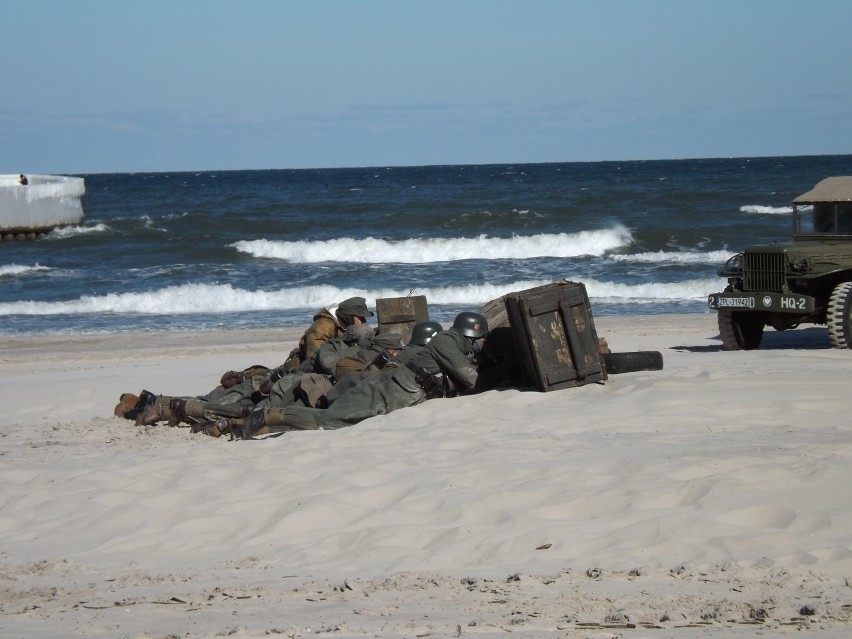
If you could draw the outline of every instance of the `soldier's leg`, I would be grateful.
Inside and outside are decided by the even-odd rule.
[[[325,409],[319,409],[296,407],[287,407],[281,415],[268,416],[267,424],[271,430],[280,428],[284,430],[321,428],[328,430],[354,425],[365,419],[419,403],[424,399],[425,395],[421,388],[414,383],[409,385],[402,385],[394,379],[400,375],[392,370],[363,379]],[[272,420],[281,422],[281,426],[269,424]],[[411,373],[406,369],[402,369],[407,373]]]
[[[201,412],[201,418],[205,420],[212,420],[220,417],[235,418],[241,418],[246,416],[254,409],[255,404],[252,398],[248,397],[235,402],[225,403],[206,403]]]
[[[243,415],[245,411],[239,402],[245,398],[246,390],[251,394],[251,386],[248,382],[245,387],[239,385],[227,390],[223,396],[221,405],[211,403],[204,399],[158,395],[135,418],[136,425],[153,425],[162,421],[168,421],[170,426],[176,426],[188,418],[204,418],[206,407],[213,406],[215,415],[239,417]],[[220,413],[215,410],[221,408]]]
[[[227,427],[233,439],[250,439],[261,432],[286,432],[292,430],[317,430],[321,428],[337,428],[348,424],[333,425],[330,421],[324,420],[321,424],[314,415],[324,413],[324,409],[291,406],[286,408],[276,407],[255,410],[243,420],[228,420]],[[296,417],[291,416],[292,412]]]
[[[182,423],[191,424],[201,420],[214,419],[219,416],[230,417],[240,417],[247,413],[250,409],[245,409],[238,403],[229,403],[220,405],[214,404],[203,399],[193,398],[183,398],[160,396],[151,408],[147,417],[156,421],[167,420],[170,427],[178,426]]]
[[[248,379],[227,389],[222,393],[209,394],[201,398],[187,400],[183,407],[184,411],[183,419],[195,423],[202,421],[214,421],[220,418],[239,418],[244,417],[255,407],[257,402],[262,396],[255,389],[252,380]],[[215,401],[210,397],[218,397]]]
[[[255,410],[246,418],[243,424],[234,425],[232,432],[235,439],[249,439],[261,428],[266,428],[271,432],[284,432],[292,430],[331,430],[353,425],[370,417],[420,403],[425,400],[425,393],[414,379],[414,374],[405,368],[386,371],[365,379],[360,382],[326,409],[293,406]]]

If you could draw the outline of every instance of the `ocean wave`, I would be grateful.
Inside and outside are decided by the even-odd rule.
[[[294,242],[265,240],[239,241],[229,246],[259,258],[278,259],[293,263],[345,262],[350,263],[405,263],[409,264],[443,262],[473,259],[521,259],[541,257],[555,257],[600,256],[609,251],[629,245],[633,239],[627,227],[619,225],[608,229],[574,233],[544,234],[498,238],[482,235],[470,238],[420,238],[394,241],[369,237],[364,239],[340,238],[323,241],[298,241]]]
[[[725,262],[733,253],[729,251],[711,251],[707,252],[687,251],[666,251],[662,251],[632,254],[616,254],[608,256],[612,261],[631,263],[650,263],[654,264],[661,263],[698,264],[716,264]]]
[[[48,267],[42,266],[37,263],[33,266],[16,264],[0,265],[0,277],[7,276],[17,276],[38,271],[45,271],[52,270]]]
[[[110,227],[103,223],[99,223],[91,226],[68,226],[54,229],[48,234],[47,239],[62,239],[79,235],[84,235],[94,233],[106,232]]]
[[[425,295],[430,305],[449,305],[475,308],[509,293],[548,284],[550,280],[522,280],[504,284],[475,284],[405,290],[386,288],[363,290],[322,285],[291,288],[268,291],[237,288],[230,285],[191,284],[169,287],[147,292],[84,296],[74,300],[58,302],[23,301],[0,303],[0,316],[17,315],[82,315],[107,313],[135,315],[178,315],[207,314],[218,315],[245,312],[278,310],[283,311],[306,310],[306,318],[319,309],[353,296],[365,296],[368,300],[401,297],[411,294]],[[670,300],[699,300],[719,288],[718,277],[673,283],[650,282],[639,284],[625,284],[587,280],[583,282],[592,301],[628,303],[655,302]]]
[[[632,304],[705,300],[708,294],[719,290],[723,283],[718,277],[686,280],[679,282],[650,282],[638,284],[627,284],[589,280],[584,281],[590,301],[624,304]]]
[[[792,207],[787,206],[783,207],[777,207],[758,205],[743,205],[739,210],[744,213],[774,215],[779,215],[792,214],[793,210]]]

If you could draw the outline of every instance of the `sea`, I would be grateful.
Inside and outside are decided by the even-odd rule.
[[[291,327],[308,326],[318,309],[359,294],[373,307],[375,299],[425,294],[431,319],[449,323],[459,311],[474,310],[503,295],[560,280],[584,283],[594,316],[707,313],[706,296],[725,286],[718,272],[728,258],[750,245],[789,240],[793,199],[827,176],[852,174],[852,155],[599,162],[85,174],[84,223],[52,232],[44,240],[0,242],[0,335],[73,334]]]

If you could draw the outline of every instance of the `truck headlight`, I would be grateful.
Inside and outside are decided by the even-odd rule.
[[[806,274],[810,269],[810,261],[806,258],[799,258],[792,261],[789,266],[791,273],[796,274]]]

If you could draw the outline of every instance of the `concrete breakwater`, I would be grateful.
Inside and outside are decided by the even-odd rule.
[[[55,228],[79,224],[83,221],[82,197],[85,192],[84,178],[54,175],[27,174],[24,181],[20,175],[2,174],[0,178],[0,240],[19,240],[38,239]]]

